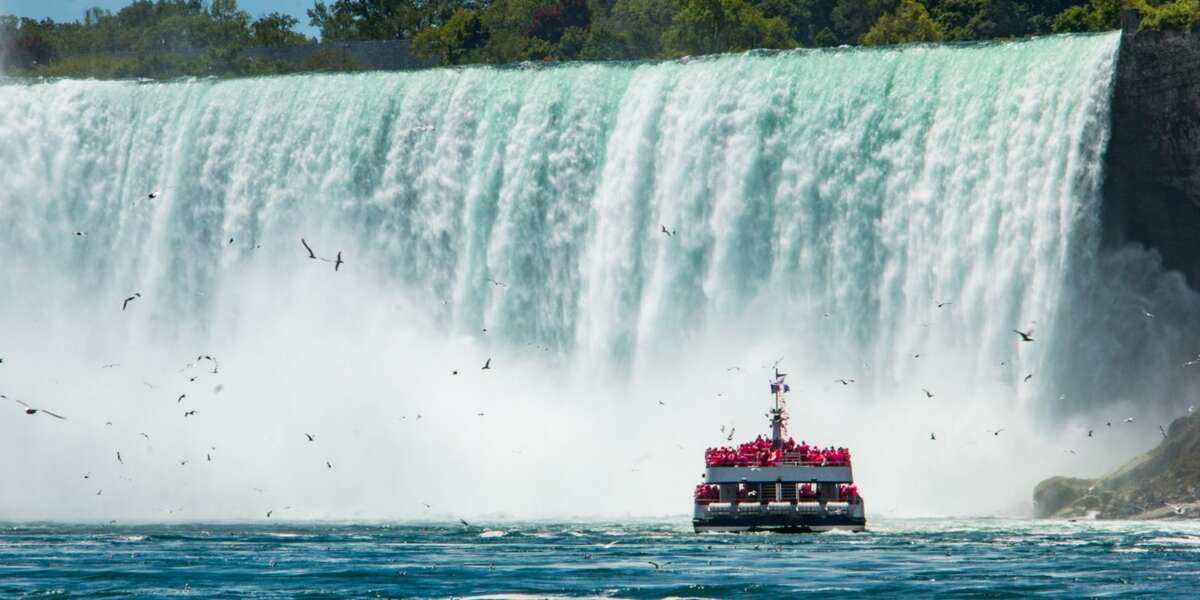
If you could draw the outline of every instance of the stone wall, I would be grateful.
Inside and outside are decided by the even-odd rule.
[[[1127,22],[1120,52],[1112,110],[1111,136],[1106,161],[1104,232],[1110,245],[1134,240],[1159,251],[1165,267],[1183,272],[1192,286],[1200,289],[1200,32],[1160,31],[1138,31],[1136,22]]]
[[[386,40],[312,44],[275,47],[250,47],[242,51],[241,56],[263,60],[283,62],[298,68],[305,68],[317,61],[333,58],[360,68],[374,70],[405,70],[425,68],[435,66],[438,62],[417,55],[407,40]]]

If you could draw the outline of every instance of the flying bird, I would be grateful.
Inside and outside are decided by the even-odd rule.
[[[727,437],[727,441],[732,441],[734,435],[735,429],[734,427],[731,427],[729,433]]]
[[[268,510],[266,514],[267,519],[268,518],[272,518],[271,517],[274,511],[272,510]]]
[[[191,411],[186,411],[184,414],[185,417],[197,415],[197,411],[195,410],[189,410]]]
[[[304,433],[304,435],[310,443],[315,441],[315,437],[311,434],[307,433]]]
[[[836,382],[840,382],[843,386],[851,384],[849,383],[854,383],[855,379],[837,379]]]
[[[493,278],[489,278],[488,281],[492,283],[494,286],[499,287],[506,287],[506,284]]]
[[[945,306],[953,304],[952,302],[938,302],[936,306],[937,308],[941,308]]]
[[[147,434],[143,432],[139,432],[139,435],[143,437],[148,440],[150,439],[150,436]]]
[[[992,433],[995,436],[997,436],[1006,429],[1002,428],[992,431],[994,430],[987,430],[988,433]]]
[[[123,464],[123,460],[120,452],[118,450],[116,453],[116,458],[118,462],[118,463]]]
[[[1024,377],[1023,381],[1026,382],[1030,381],[1032,379],[1033,375],[1032,372]]]
[[[1183,515],[1188,509],[1188,507],[1182,506],[1173,505],[1169,503],[1165,504],[1171,509],[1174,514]]]
[[[338,251],[335,264],[335,272],[339,271],[341,263],[342,265],[344,262],[342,259],[342,255],[341,251]]]
[[[928,390],[924,388],[922,388],[922,392],[930,399],[934,397],[934,394]]]
[[[490,365],[491,359],[490,356],[485,362],[485,363],[481,369],[482,370],[489,370],[491,369]]]
[[[1163,438],[1167,438],[1168,436],[1167,432],[1164,427],[1161,423],[1158,427]]]
[[[1092,438],[1094,433],[1094,431],[1093,429],[1089,429],[1087,433],[1087,437]]]
[[[24,413],[28,415],[33,415],[41,412],[49,416],[62,420],[66,420],[65,417],[45,409],[32,407],[32,406],[18,399],[13,399],[13,401],[20,405],[25,407]],[[8,399],[7,396],[0,396],[0,398]]]
[[[671,231],[666,228],[665,225],[660,224],[661,232],[662,233],[669,237],[673,235]]]
[[[932,441],[936,441],[936,437],[934,432],[933,434],[932,431],[930,435],[930,440]]]
[[[1021,342],[1030,342],[1034,341],[1033,336],[1034,331],[1035,330],[1031,329],[1027,332],[1023,332],[1019,330],[1014,329],[1013,332],[1018,334],[1021,338]]]
[[[153,191],[148,194],[148,199],[155,199],[159,196],[161,192],[157,191]]]
[[[129,303],[141,297],[140,293],[136,292],[133,295],[124,299],[122,307],[122,311],[126,310]]]
[[[1123,421],[1126,423],[1130,423],[1134,422],[1134,418],[1132,417],[1128,417]]]
[[[186,392],[185,394],[181,394],[177,399],[177,403],[181,403],[181,402],[186,396]]]
[[[325,462],[325,463],[328,469],[332,469],[332,466],[330,462],[328,461]]]
[[[316,259],[318,258],[315,254],[311,247],[309,246],[304,238],[301,238],[301,242],[304,247],[308,253],[310,259]]]
[[[469,528],[472,526],[465,520],[460,518],[459,520],[462,525],[467,528]]]
[[[1143,308],[1140,309],[1145,318],[1155,318],[1155,315],[1152,313]]]

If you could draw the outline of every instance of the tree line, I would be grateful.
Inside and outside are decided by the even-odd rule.
[[[309,24],[319,31],[320,41],[409,40],[418,52],[444,65],[513,63],[527,61],[616,60],[652,59],[748,50],[1003,39],[1054,33],[1102,31],[1118,28],[1121,11],[1134,8],[1143,15],[1143,27],[1189,29],[1200,20],[1200,0],[316,0],[307,12]],[[20,74],[143,77],[258,74],[303,69],[345,69],[354,67],[316,52],[305,66],[275,64],[241,57],[244,47],[316,43],[296,30],[298,18],[277,12],[254,19],[233,0],[135,0],[115,13],[96,8],[86,11],[81,21],[61,23],[10,16],[0,16],[0,34],[11,66]]]

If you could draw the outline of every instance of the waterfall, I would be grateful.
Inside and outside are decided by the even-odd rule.
[[[1118,33],[972,45],[752,53],[669,62],[580,64],[169,82],[9,81],[0,88],[0,283],[0,391],[69,414],[69,422],[5,417],[0,446],[19,460],[0,469],[0,477],[56,492],[32,508],[17,484],[0,490],[0,514],[88,518],[116,514],[146,518],[243,516],[290,501],[298,516],[407,517],[436,513],[539,515],[685,512],[706,445],[721,444],[723,423],[750,437],[764,429],[765,378],[776,360],[793,375],[793,434],[855,449],[863,491],[899,512],[1004,510],[1028,498],[1030,483],[1051,470],[1102,469],[1158,435],[1149,423],[1106,441],[1086,460],[1062,451],[1109,410],[1165,415],[1187,403],[1178,361],[1196,324],[1194,294],[1144,249],[1101,247],[1100,190]],[[983,471],[995,475],[970,498],[950,498],[935,486]],[[220,358],[220,372],[183,367],[204,353]],[[322,260],[344,255],[343,267],[306,257],[302,236]],[[1031,328],[1036,341],[1023,344],[1012,330]]]

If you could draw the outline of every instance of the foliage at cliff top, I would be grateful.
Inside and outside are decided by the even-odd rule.
[[[1143,27],[1191,29],[1200,19],[1200,0],[336,0],[315,0],[306,14],[324,42],[411,39],[419,52],[446,65],[538,61],[646,59],[769,48],[811,47],[1000,39],[1061,32],[1116,30],[1122,9],[1138,9],[1144,16]],[[296,66],[243,58],[243,49],[253,46],[283,46],[315,42],[296,31],[297,18],[275,12],[254,20],[232,0],[135,0],[115,13],[94,8],[85,12],[82,21],[65,23],[0,15],[0,59],[7,55],[10,70],[22,74],[112,77],[257,74],[296,70]]]

